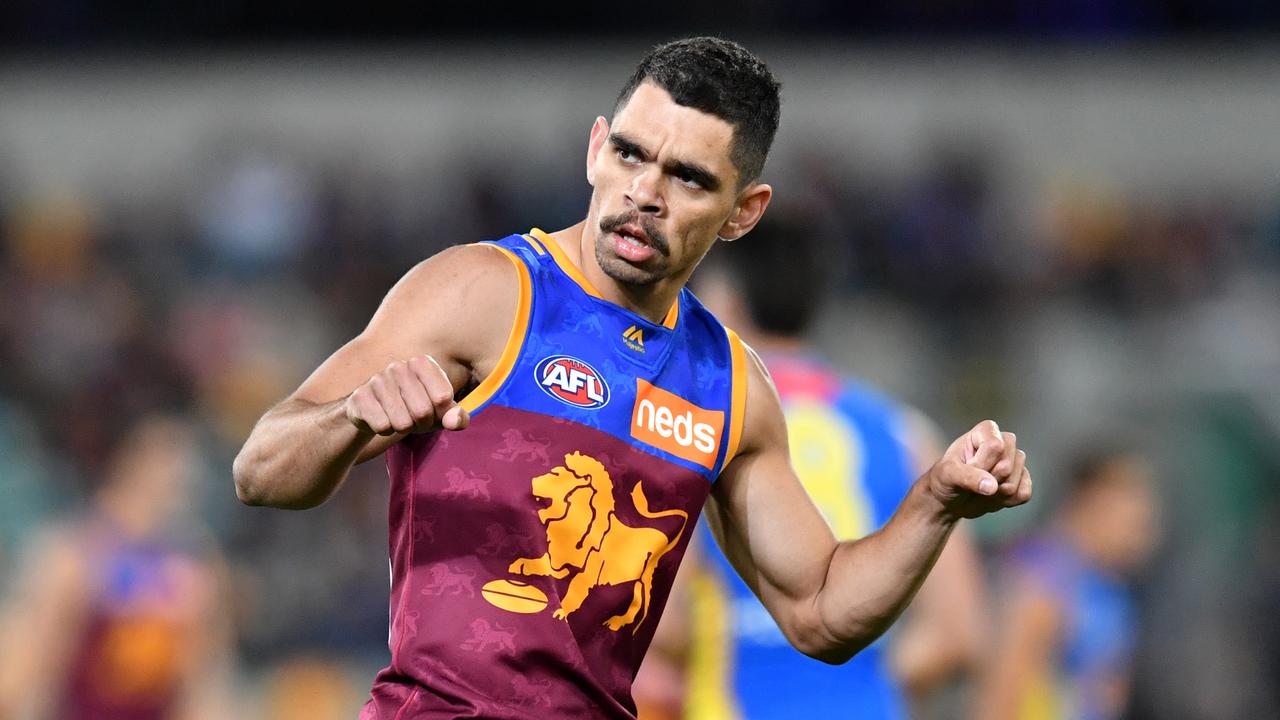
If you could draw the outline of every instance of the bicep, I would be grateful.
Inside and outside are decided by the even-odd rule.
[[[438,363],[459,395],[490,371],[502,351],[516,308],[518,288],[512,263],[496,250],[482,245],[454,247],[416,266],[391,289],[365,329],[326,359],[284,403],[324,404],[342,399],[390,364],[427,354]],[[403,436],[376,436],[362,451],[359,462],[377,455]]]
[[[423,354],[432,356],[446,373],[456,390],[461,391],[470,383],[471,367],[480,363],[496,339],[500,353],[504,333],[514,311],[516,296],[513,267],[498,251],[479,245],[453,247],[414,267],[388,293],[364,330],[331,355],[304,382],[291,397],[318,404],[342,398],[389,364]]]

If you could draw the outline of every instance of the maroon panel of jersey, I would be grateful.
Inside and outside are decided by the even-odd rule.
[[[537,231],[531,236],[512,236],[493,245],[517,267],[522,292],[515,325],[498,370],[462,403],[473,412],[467,430],[410,436],[390,449],[391,663],[376,679],[361,720],[413,720],[421,718],[634,718],[631,684],[651,640],[679,564],[715,477],[733,455],[740,437],[744,398],[742,345],[685,290],[662,322],[653,322],[602,299],[548,236]]]

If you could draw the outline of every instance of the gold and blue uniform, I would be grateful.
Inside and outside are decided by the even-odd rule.
[[[706,551],[691,582],[693,642],[685,717],[700,720],[743,718],[854,718],[876,720],[906,717],[903,699],[888,672],[883,638],[842,666],[832,666],[810,658],[793,649],[763,606],[719,551]],[[777,387],[787,420],[792,461],[798,476],[839,539],[857,539],[885,524],[915,480],[902,409],[881,395],[845,379],[814,358],[795,354],[765,354],[763,359]],[[703,524],[704,548],[714,545]]]

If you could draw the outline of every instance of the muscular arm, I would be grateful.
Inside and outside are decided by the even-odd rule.
[[[917,481],[886,526],[861,540],[838,543],[805,492],[790,465],[785,424],[777,395],[755,355],[748,367],[747,405],[741,450],[715,485],[707,510],[708,520],[728,558],[769,611],[791,643],[805,654],[831,663],[843,662],[884,632],[908,604],[935,561],[959,519],[1027,502],[1031,489],[1023,454],[1014,449],[1014,438],[986,421],[951,445],[942,459]]]
[[[493,247],[460,245],[417,265],[390,291],[364,331],[328,358],[293,394],[261,417],[235,460],[233,470],[238,498],[248,504],[294,509],[314,507],[332,495],[355,464],[379,455],[407,432],[465,428],[467,421],[466,411],[454,402],[455,395],[479,382],[496,366],[513,320],[518,294],[516,272],[510,261]]]

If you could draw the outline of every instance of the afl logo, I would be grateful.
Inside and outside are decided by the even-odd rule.
[[[570,356],[560,355],[546,358],[537,365],[535,375],[540,388],[549,395],[569,405],[586,409],[593,409],[605,406],[610,397],[609,389],[602,375],[585,362]]]

